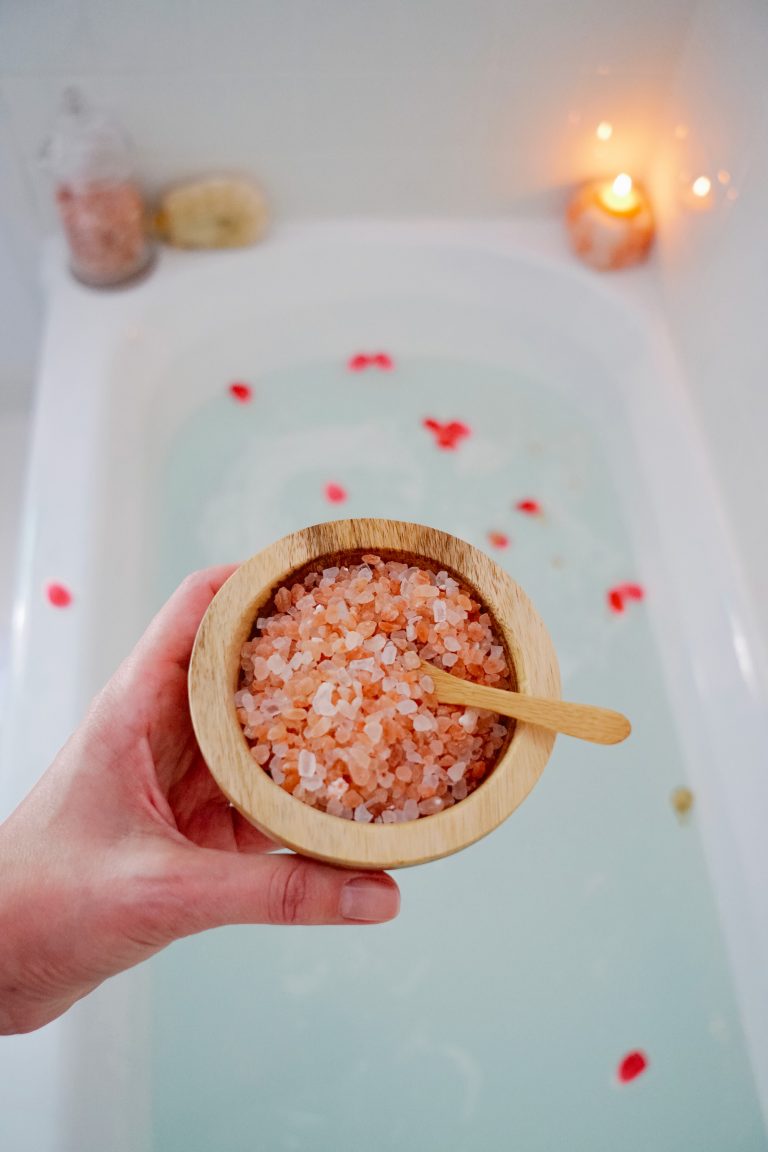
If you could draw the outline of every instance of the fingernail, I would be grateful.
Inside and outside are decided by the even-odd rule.
[[[342,890],[340,902],[340,914],[345,919],[363,922],[379,922],[393,919],[398,914],[400,902],[399,890],[393,882],[387,879],[378,879],[370,877],[357,877],[347,882]]]

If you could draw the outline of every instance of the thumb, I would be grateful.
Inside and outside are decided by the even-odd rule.
[[[321,925],[388,921],[398,915],[401,894],[394,880],[383,872],[352,872],[316,862],[294,854],[243,855],[211,849],[181,849],[186,858],[183,877],[172,898],[171,927],[173,937],[183,936],[226,924],[276,924]]]

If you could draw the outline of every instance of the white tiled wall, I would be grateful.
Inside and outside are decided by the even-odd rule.
[[[20,512],[25,472],[30,419],[24,409],[0,409],[0,556],[3,560],[0,564],[0,727],[3,719],[5,697],[9,671],[13,594],[19,535]]]
[[[768,6],[761,0],[703,0],[697,6],[670,95],[654,182],[661,226],[659,261],[667,314],[723,492],[725,514],[739,546],[761,636],[768,642],[768,465],[765,446],[768,433],[768,45]],[[703,206],[694,209],[686,191],[697,175],[708,175],[713,190]]]
[[[655,127],[695,0],[400,0],[0,0],[0,315],[9,335],[0,341],[0,388],[8,388],[31,369],[40,311],[35,285],[35,236],[53,224],[48,183],[36,159],[62,89],[73,82],[117,112],[139,143],[141,165],[150,185],[213,168],[243,167],[260,173],[278,214],[289,216],[435,214],[496,215],[554,203],[561,187],[596,170],[626,164],[643,171],[653,150]],[[617,126],[610,145],[597,145],[593,127],[606,116]]]

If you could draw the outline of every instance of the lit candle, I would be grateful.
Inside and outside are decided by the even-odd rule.
[[[635,214],[642,206],[642,199],[630,176],[626,172],[618,175],[610,185],[603,185],[598,188],[597,197],[600,203],[610,212],[622,215]]]
[[[644,192],[627,173],[621,173],[612,181],[595,182],[586,185],[578,192],[569,205],[566,218],[572,244],[577,255],[592,267],[602,270],[616,269],[640,262],[645,258],[653,238],[653,222],[649,204]]]

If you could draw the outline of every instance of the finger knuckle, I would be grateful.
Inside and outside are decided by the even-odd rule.
[[[186,575],[179,586],[179,591],[185,593],[195,592],[201,587],[205,585],[207,580],[205,570],[196,570]]]
[[[300,861],[286,867],[275,870],[270,884],[268,914],[271,923],[292,924],[302,922],[306,911],[308,892],[308,879],[306,867]]]

